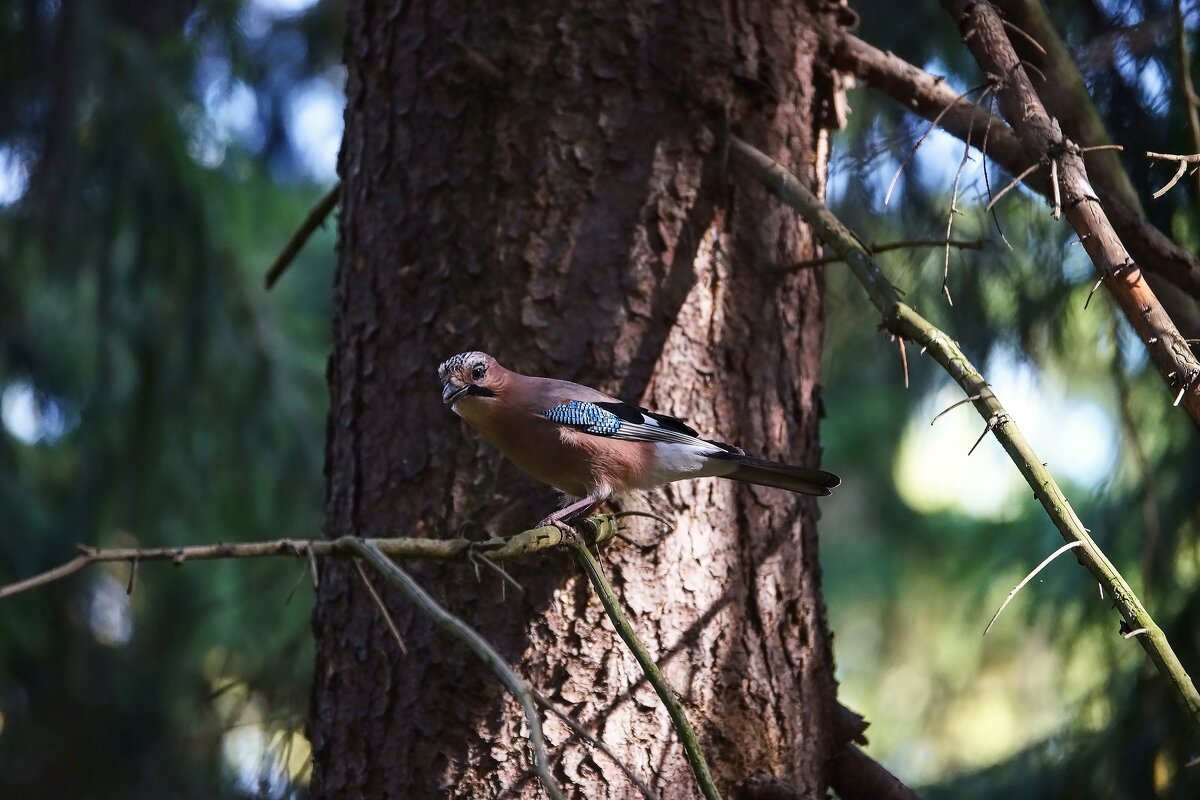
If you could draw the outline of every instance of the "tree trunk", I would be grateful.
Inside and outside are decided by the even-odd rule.
[[[819,270],[784,274],[778,268],[816,253],[810,232],[761,189],[726,173],[720,132],[725,125],[818,182],[824,174],[820,126],[831,100],[814,26],[828,22],[803,3],[559,2],[553,10],[536,3],[420,3],[397,6],[360,0],[348,4],[346,132],[340,162],[344,182],[327,450],[327,535],[499,536],[525,529],[558,504],[553,492],[518,473],[441,405],[434,368],[450,354],[480,348],[516,371],[572,379],[689,421],[703,433],[778,460],[813,465],[818,459],[821,311]],[[833,669],[817,564],[814,501],[784,492],[708,479],[675,484],[620,505],[651,509],[676,526],[668,533],[646,519],[628,522],[629,538],[600,554],[635,623],[692,717],[720,787],[735,796],[770,775],[807,795],[824,796],[829,758],[838,746]],[[538,797],[520,710],[481,664],[378,582],[406,645],[402,653],[351,565],[323,564],[314,627],[317,649],[310,732],[314,748],[313,795],[319,798]],[[666,714],[569,557],[553,555],[507,567],[525,591],[506,590],[498,575],[464,565],[410,565],[413,575],[447,606],[483,633],[530,683],[578,719],[666,798],[697,796],[695,784]],[[553,768],[569,796],[631,797],[637,792],[604,755],[585,746],[555,719],[546,718]]]

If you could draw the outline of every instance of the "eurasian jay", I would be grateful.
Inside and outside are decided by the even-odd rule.
[[[566,381],[523,375],[506,369],[484,352],[470,351],[449,358],[438,367],[443,402],[499,449],[504,456],[529,475],[579,500],[548,516],[541,525],[566,523],[581,517],[615,494],[651,488],[682,479],[717,476],[822,497],[841,482],[837,476],[820,470],[783,464],[749,456],[736,446],[700,438],[697,432],[680,420],[622,402],[591,388]]]

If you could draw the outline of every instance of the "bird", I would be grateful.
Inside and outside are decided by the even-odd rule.
[[[823,470],[789,465],[747,455],[740,447],[699,437],[698,432],[679,419],[620,401],[593,388],[567,381],[524,375],[507,369],[485,352],[467,351],[446,359],[438,367],[442,401],[526,474],[576,500],[548,516],[538,526],[560,526],[576,521],[613,496],[690,478],[719,477],[816,496],[825,496],[841,482],[839,477]]]

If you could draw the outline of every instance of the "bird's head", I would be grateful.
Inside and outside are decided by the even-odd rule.
[[[473,402],[496,397],[502,387],[504,369],[490,356],[480,351],[469,351],[454,356],[444,361],[438,368],[438,376],[442,386],[442,402],[458,411],[457,404],[461,401],[469,399]]]

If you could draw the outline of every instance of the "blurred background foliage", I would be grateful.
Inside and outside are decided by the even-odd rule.
[[[329,341],[333,228],[319,234],[285,283],[268,296],[261,275],[310,205],[333,181],[341,118],[341,7],[281,1],[231,3],[38,0],[5,4],[0,21],[0,580],[33,573],[69,556],[75,543],[145,546],[312,535],[320,530],[323,495],[324,367]],[[306,564],[279,561],[145,567],[131,596],[126,564],[92,572],[5,603],[0,618],[0,797],[208,797],[277,794],[308,756],[301,737],[312,657],[308,631],[311,596]]]
[[[262,273],[306,212],[332,184],[342,122],[341,4],[308,0],[167,0],[163,2],[27,0],[0,12],[0,583],[68,559],[74,543],[159,545],[314,535],[321,525],[326,397],[323,368],[329,345],[333,226],[318,234],[272,294],[261,290]],[[967,407],[928,423],[961,395],[934,364],[909,347],[907,390],[896,345],[877,330],[877,317],[841,264],[827,265],[825,464],[844,475],[844,487],[823,505],[822,556],[843,701],[872,720],[870,752],[931,797],[1200,797],[1195,740],[1138,645],[1119,636],[1116,615],[1068,554],[1019,594],[986,639],[979,634],[1015,582],[1062,542],[991,437],[967,456],[983,425]],[[302,734],[311,661],[307,566],[283,561],[144,567],[131,595],[128,568],[120,564],[4,601],[0,622],[0,797],[282,797],[304,792],[308,748]],[[998,207],[1007,247],[986,216],[981,154],[972,151],[961,176],[954,238],[982,240],[982,250],[951,252],[946,303],[941,249],[894,251],[881,259],[910,302],[963,344],[1064,486],[1086,524],[1155,613],[1186,665],[1200,669],[1197,434],[1147,363],[1144,351],[1101,291],[1084,310],[1094,270],[1043,202],[1020,189]],[[1099,104],[1151,219],[1194,253],[1197,243],[1195,179],[1151,202],[1171,168],[1149,166],[1140,152],[1190,152],[1170,2],[1049,2]],[[885,207],[887,184],[926,125],[870,89],[852,90],[850,127],[834,136],[830,204],[868,243],[942,237],[963,147],[935,130],[905,170]],[[947,78],[960,91],[981,81],[939,3],[905,9],[871,0],[856,3],[863,38]],[[1200,13],[1189,7],[1186,22],[1193,53]],[[1009,180],[992,167],[993,188]]]

